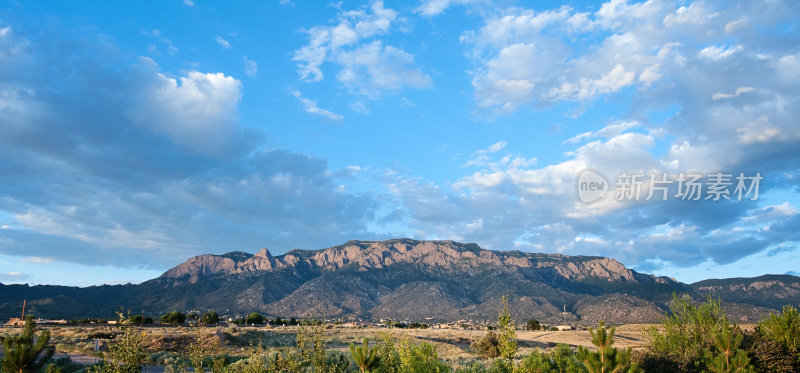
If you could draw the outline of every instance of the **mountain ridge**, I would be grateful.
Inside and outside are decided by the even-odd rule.
[[[601,319],[611,323],[656,322],[666,312],[673,293],[687,294],[699,300],[709,295],[721,298],[732,320],[756,320],[765,313],[777,310],[784,304],[800,304],[800,278],[788,275],[769,275],[756,278],[712,279],[689,284],[632,270],[612,258],[607,257],[483,250],[477,244],[452,241],[420,241],[408,239],[394,239],[382,241],[353,241],[319,250],[294,250],[274,256],[265,248],[253,254],[237,251],[219,255],[210,254],[195,256],[164,272],[161,276],[137,285],[121,285],[79,288],[56,286],[0,285],[0,318],[14,316],[23,298],[27,300],[32,313],[49,317],[110,317],[118,306],[158,314],[174,310],[213,310],[233,316],[253,312],[282,317],[328,316],[349,319],[376,319],[381,318],[452,321],[461,319],[492,320],[496,318],[499,298],[509,295],[513,316],[518,320],[534,318],[544,322],[593,323]]]

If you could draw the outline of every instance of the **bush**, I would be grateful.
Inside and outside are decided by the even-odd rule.
[[[648,353],[642,356],[641,365],[647,372],[671,372],[675,371],[692,372],[698,372],[704,370],[703,360],[704,352],[712,347],[712,336],[730,324],[721,308],[720,301],[707,298],[705,303],[695,305],[688,296],[679,297],[673,293],[673,299],[669,312],[662,321],[661,330],[657,327],[653,327],[645,332],[645,337],[649,340]]]
[[[246,319],[246,324],[251,325],[259,325],[264,323],[265,317],[260,314],[256,312],[252,312],[254,313],[249,314]]]
[[[635,363],[631,359],[632,348],[621,350],[613,347],[615,330],[613,326],[607,329],[603,321],[600,321],[597,328],[589,328],[592,344],[596,347],[596,351],[591,351],[583,347],[578,347],[578,357],[588,372],[594,373],[605,372],[637,372],[641,371]]]
[[[784,306],[781,314],[771,314],[762,320],[758,325],[758,329],[763,336],[778,343],[786,349],[790,355],[794,357],[795,361],[795,370],[800,370],[800,314],[795,306]]]
[[[795,359],[784,345],[778,342],[764,336],[760,326],[756,326],[755,330],[748,332],[742,332],[743,336],[741,347],[747,352],[756,371],[761,372],[788,373],[797,371],[794,369]]]
[[[737,333],[729,326],[727,325],[720,330],[713,331],[712,338],[712,347],[703,351],[703,356],[702,361],[709,371],[722,373],[727,372],[746,373],[754,371],[750,363],[750,359],[745,351],[739,348],[741,344],[743,337],[742,333]]]
[[[502,308],[498,318],[498,327],[499,331],[498,340],[498,348],[500,356],[509,361],[509,364],[514,357],[518,349],[515,330],[515,324],[510,315],[510,310],[507,296],[502,297]]]
[[[205,325],[213,325],[218,323],[219,322],[219,318],[218,314],[214,311],[209,311],[204,314],[201,319],[200,322]]]
[[[146,324],[151,324],[154,322],[153,321],[152,317],[144,317],[143,319],[141,315],[135,315],[130,317],[130,323],[135,325]]]
[[[379,367],[379,358],[377,354],[377,349],[375,348],[370,349],[369,347],[367,338],[363,338],[360,347],[352,343],[349,346],[352,358],[362,373],[367,372],[371,372]]]
[[[540,328],[540,322],[534,319],[531,319],[527,321],[526,326],[525,325],[526,330],[539,330]]]
[[[122,334],[115,337],[109,346],[108,357],[108,361],[94,369],[94,373],[140,373],[148,360],[148,356],[143,346],[144,334],[134,329],[129,317],[126,317],[122,312],[118,312],[119,318],[119,324],[123,332]]]
[[[179,324],[179,325],[184,323],[186,319],[186,315],[181,312],[177,311],[173,311],[166,314],[161,317],[161,322],[167,324]]]
[[[483,358],[494,358],[500,355],[499,347],[499,341],[497,336],[494,332],[490,330],[485,336],[478,340],[473,342],[471,345],[472,350],[479,356]]]
[[[449,367],[439,359],[435,346],[428,343],[423,343],[416,345],[412,344],[407,340],[402,340],[398,347],[398,353],[400,360],[400,372],[418,373],[437,372],[443,373],[451,371]]]

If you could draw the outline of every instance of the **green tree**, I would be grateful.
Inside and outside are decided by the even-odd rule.
[[[615,330],[615,326],[607,329],[603,321],[600,321],[597,328],[589,328],[592,344],[596,347],[596,351],[591,351],[581,346],[578,349],[578,357],[588,372],[593,373],[620,372],[637,372],[641,370],[631,360],[632,349],[619,350],[613,347]]]
[[[43,368],[49,361],[54,353],[54,348],[46,346],[50,338],[50,332],[45,330],[41,332],[38,337],[35,334],[36,327],[31,316],[25,322],[24,329],[22,333],[16,336],[6,336],[3,341],[3,349],[4,355],[1,366],[4,371],[10,373],[29,373],[37,372]]]
[[[246,324],[250,325],[253,324],[263,324],[265,319],[262,315],[256,312],[252,312],[254,313],[249,314],[246,319]]]
[[[213,325],[218,323],[219,322],[219,318],[218,314],[214,311],[209,311],[204,314],[201,319],[201,323],[205,325]]]
[[[350,351],[353,358],[362,373],[371,372],[377,368],[380,363],[376,348],[369,349],[369,347],[367,338],[363,338],[361,347],[351,343],[349,346]]]
[[[380,342],[374,348],[378,350],[377,354],[380,361],[380,372],[385,373],[401,373],[401,363],[395,340],[389,333],[383,332],[380,335]]]
[[[525,325],[526,330],[538,330],[540,329],[540,325],[539,321],[534,319],[531,319],[527,321],[526,326]]]
[[[166,314],[161,317],[161,322],[168,324],[179,324],[179,325],[184,323],[186,319],[186,315],[181,312],[177,311],[173,311]]]
[[[94,370],[94,373],[140,373],[146,364],[148,356],[143,344],[144,340],[145,332],[139,330],[130,322],[131,318],[121,312],[117,312],[119,319],[119,324],[123,333],[115,337],[109,346],[108,359],[104,364]]]
[[[514,357],[518,349],[516,338],[516,329],[514,321],[511,319],[508,298],[507,296],[502,296],[502,308],[498,318],[498,348],[500,356],[505,359],[510,363]]]
[[[713,332],[713,347],[705,350],[704,349],[703,362],[709,372],[718,373],[750,373],[755,371],[750,364],[750,359],[745,351],[739,348],[743,338],[743,334],[735,333],[729,325],[719,330]]]
[[[327,342],[324,330],[324,325],[321,323],[316,323],[304,322],[298,329],[296,340],[298,352],[305,363],[310,365],[315,372],[322,372],[328,370],[327,357]]]
[[[645,331],[645,337],[649,340],[648,350],[642,362],[643,368],[648,371],[676,371],[693,372],[703,370],[702,359],[705,350],[711,347],[712,334],[729,325],[727,318],[721,307],[720,301],[708,297],[704,303],[696,304],[687,295],[682,297],[673,294],[673,300],[670,306],[670,310],[662,321],[660,327],[653,327]]]
[[[762,320],[758,325],[759,330],[764,336],[781,344],[793,355],[800,361],[800,314],[794,306],[789,305],[783,307],[781,314],[771,314]]]

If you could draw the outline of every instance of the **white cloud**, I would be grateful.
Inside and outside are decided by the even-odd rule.
[[[258,65],[256,61],[250,59],[245,56],[243,59],[245,74],[251,77],[255,78],[257,74],[258,69]]]
[[[744,48],[740,45],[731,47],[727,47],[719,45],[715,45],[704,48],[698,54],[701,58],[714,61],[718,61],[729,57],[735,53],[740,51]]]
[[[216,36],[215,39],[215,40],[222,48],[226,49],[230,49],[231,47],[231,43],[220,36]]]
[[[499,141],[488,148],[488,150],[490,153],[494,153],[499,151],[506,147],[507,143],[504,141]]]
[[[623,121],[606,126],[599,130],[592,132],[586,132],[576,135],[571,138],[564,141],[563,144],[573,144],[585,139],[596,137],[600,137],[609,138],[618,136],[629,129],[640,126],[640,123],[636,121]]]
[[[741,18],[730,22],[725,25],[724,29],[726,33],[731,33],[742,30],[748,27],[749,23],[749,21],[745,18]]]
[[[462,33],[461,41],[471,48],[468,54],[475,66],[470,72],[476,103],[482,108],[499,113],[514,111],[524,105],[546,104],[564,101],[576,101],[584,105],[604,96],[633,88],[638,92],[655,91],[676,79],[693,79],[697,85],[705,79],[691,75],[704,74],[699,69],[719,72],[723,66],[733,66],[743,58],[753,58],[749,51],[771,43],[769,38],[730,39],[732,35],[756,23],[770,24],[780,17],[789,17],[778,4],[773,8],[746,7],[724,7],[716,3],[696,2],[679,6],[664,0],[633,2],[614,0],[604,3],[595,13],[580,12],[566,6],[550,10],[534,11],[529,9],[511,8],[486,18],[481,28]]]
[[[194,1],[190,0],[183,0],[183,4],[188,5],[186,6],[193,7],[195,5]]]
[[[742,94],[754,91],[754,87],[738,87],[734,93],[732,94],[727,94],[720,92],[715,93],[712,97],[712,99],[716,101],[717,100],[727,99],[737,97]]]
[[[237,106],[241,96],[241,82],[232,77],[219,73],[204,73],[196,71],[192,71],[178,80],[156,73],[157,78],[142,93],[137,107],[127,113],[134,122],[155,132],[166,134],[175,143],[192,149],[200,153],[215,154],[226,150],[236,136]]]
[[[339,81],[358,94],[374,98],[379,97],[383,92],[392,91],[398,91],[405,86],[417,88],[423,88],[431,86],[431,79],[419,69],[414,67],[414,60],[413,56],[400,49],[390,46],[385,46],[379,41],[375,41],[369,44],[363,45],[353,50],[341,51],[335,59],[342,67],[336,76]]]
[[[576,83],[568,82],[563,83],[560,87],[556,87],[550,90],[549,96],[557,100],[573,99],[584,100],[592,98],[596,96],[617,91],[633,83],[636,75],[635,71],[626,71],[624,66],[619,64],[606,74],[596,79],[582,78]]]
[[[316,26],[306,30],[309,38],[308,44],[295,51],[293,59],[298,65],[298,72],[302,81],[317,82],[324,79],[322,67],[327,61],[340,67],[335,78],[354,93],[373,98],[379,97],[383,92],[400,90],[404,87],[421,88],[430,86],[430,78],[414,65],[414,57],[409,53],[399,48],[384,44],[380,37],[389,33],[393,24],[398,20],[397,12],[384,6],[381,0],[372,3],[369,11],[363,10],[340,11],[336,25],[327,26]]]
[[[414,12],[427,17],[435,16],[440,14],[450,7],[456,5],[467,5],[486,1],[484,0],[422,0],[419,6],[413,10]]]
[[[363,115],[367,115],[370,113],[370,109],[364,103],[360,101],[357,101],[350,104],[350,108],[354,111],[358,113]]]
[[[302,96],[301,92],[297,90],[291,90],[290,93],[302,103],[304,111],[311,114],[321,116],[334,121],[339,121],[343,119],[343,116],[325,109],[319,108],[316,100],[311,100]]]

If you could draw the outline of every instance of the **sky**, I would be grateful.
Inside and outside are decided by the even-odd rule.
[[[83,286],[146,281],[195,255],[268,249],[275,255],[294,249],[321,249],[353,240],[378,240],[401,237],[474,242],[486,249],[612,257],[635,270],[692,282],[708,278],[737,277],[800,272],[800,3],[792,0],[736,1],[529,1],[499,0],[323,1],[278,0],[223,2],[196,0],[134,1],[0,1],[0,282]],[[692,179],[702,194],[696,199],[682,192]],[[597,182],[590,202],[578,181]]]

